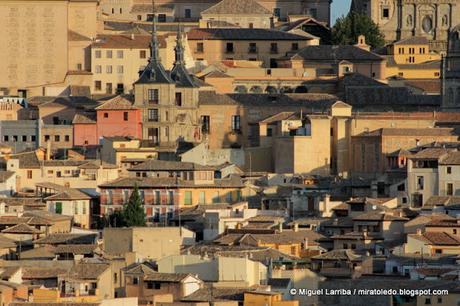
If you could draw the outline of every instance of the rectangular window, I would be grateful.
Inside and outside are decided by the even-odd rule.
[[[251,53],[257,53],[257,47],[256,43],[249,43],[249,48],[248,52]]]
[[[27,142],[27,136],[26,135],[22,135],[22,142]]]
[[[206,192],[202,191],[199,193],[199,204],[205,204],[206,200],[205,199],[205,193]]]
[[[446,193],[448,196],[452,196],[453,194],[453,184],[451,183],[447,183],[446,188]]]
[[[65,142],[69,142],[70,140],[70,136],[69,135],[65,135]]]
[[[100,50],[96,50],[95,53],[95,57],[97,58],[101,58],[101,51]]]
[[[158,122],[159,120],[159,114],[158,109],[148,109],[148,121],[154,122]]]
[[[148,139],[153,141],[156,145],[157,144],[160,142],[159,137],[159,128],[149,128],[147,131],[148,135]]]
[[[60,135],[55,135],[54,139],[56,143],[57,142],[60,142]]]
[[[382,19],[388,19],[389,17],[389,8],[383,8],[382,11]]]
[[[95,73],[97,74],[101,74],[102,72],[102,66],[100,65],[96,65],[95,68]]]
[[[30,137],[30,141],[33,142],[37,141],[36,140],[36,136],[35,135],[31,135]]]
[[[33,177],[32,170],[27,170],[27,177],[28,179],[32,179]]]
[[[273,53],[278,53],[278,44],[276,43],[271,43],[270,48],[270,52]]]
[[[160,103],[159,102],[159,90],[157,89],[149,89],[148,92],[148,99],[149,103],[156,104]]]
[[[95,81],[95,89],[96,91],[100,91],[102,87],[102,82],[100,81]]]
[[[185,191],[184,196],[184,205],[192,205],[192,192],[190,191]]]
[[[274,16],[278,18],[282,17],[281,16],[281,9],[279,8],[274,8],[273,13]]]
[[[448,174],[452,174],[452,167],[446,167],[446,173]]]
[[[204,43],[201,42],[197,43],[197,45],[196,52],[200,53],[204,52]]]
[[[107,50],[106,53],[106,57],[108,58],[112,58],[113,56],[112,50]]]
[[[423,190],[424,188],[424,177],[422,176],[417,176],[417,190]]]
[[[166,15],[164,14],[158,14],[158,22],[166,22]]]
[[[10,141],[9,140],[9,136],[8,135],[4,135],[3,137],[3,141],[6,142]]]
[[[206,115],[203,115],[202,117],[201,115],[202,132],[205,133],[209,134],[210,132],[210,116]]]
[[[146,50],[140,50],[140,57],[141,59],[145,59],[146,57]]]
[[[239,115],[236,115],[232,116],[232,122],[231,120],[232,127],[232,131],[240,132],[239,131],[241,130],[240,121],[240,117]]]
[[[124,57],[124,53],[123,50],[117,50],[117,58],[123,58]]]
[[[190,19],[192,15],[191,10],[192,9],[187,8],[186,10],[185,8],[184,16],[185,14],[185,18]]]
[[[55,205],[55,213],[58,214],[62,214],[62,202],[56,202]]]
[[[228,53],[232,53],[234,52],[234,48],[233,43],[226,43],[226,52]]]
[[[292,43],[291,48],[292,51],[297,51],[299,48],[299,44],[297,43]]]
[[[107,65],[106,68],[106,72],[107,74],[111,74],[112,72],[112,66],[111,65]]]
[[[123,65],[118,65],[117,68],[117,73],[119,74],[123,74],[124,73],[124,69]]]
[[[124,121],[128,121],[129,112],[128,114],[128,112],[124,112],[123,115],[123,119]]]
[[[182,106],[182,93],[178,92],[176,92],[175,95],[175,102],[176,106]]]

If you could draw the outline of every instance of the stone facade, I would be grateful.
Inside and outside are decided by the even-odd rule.
[[[430,48],[439,51],[446,51],[449,30],[454,26],[460,22],[460,8],[455,0],[406,0],[402,1],[392,0],[353,0],[352,5],[353,10],[367,14],[380,28],[384,35],[387,42],[392,42],[414,36],[422,36],[430,39]]]

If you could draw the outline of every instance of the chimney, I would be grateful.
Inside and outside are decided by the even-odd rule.
[[[283,231],[283,224],[280,222],[278,225],[278,229],[279,233],[282,233]]]
[[[297,222],[294,222],[293,227],[294,232],[298,232],[299,228],[299,226]]]
[[[130,37],[132,41],[133,39],[134,41],[135,37],[133,33],[132,32]]]
[[[357,44],[355,44],[355,47],[357,47],[366,51],[370,51],[370,47],[366,42],[366,37],[363,35],[359,35],[358,38]]]
[[[51,158],[50,159],[51,153],[51,144],[50,140],[47,141],[46,154],[46,160],[50,160]]]
[[[417,228],[416,232],[418,236],[419,234],[419,236],[422,235],[422,229],[421,228]]]

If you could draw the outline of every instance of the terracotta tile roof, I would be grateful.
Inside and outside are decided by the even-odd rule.
[[[34,279],[45,279],[56,278],[60,275],[65,273],[69,271],[68,270],[63,268],[53,268],[49,267],[45,268],[37,267],[24,267],[23,269],[23,273],[22,278],[27,280]]]
[[[110,269],[110,264],[106,263],[99,263],[79,262],[73,266],[68,272],[63,275],[66,278],[77,280],[95,280],[108,269]]]
[[[0,270],[0,278],[4,280],[11,277],[12,276],[20,269],[22,268],[18,266],[13,266],[11,267],[1,267]]]
[[[139,274],[143,275],[155,272],[155,271],[151,265],[147,262],[145,263],[134,263],[124,268],[123,269],[124,273],[128,275],[129,274]]]
[[[100,35],[96,38],[96,42],[92,44],[93,48],[121,49],[149,49],[151,39],[151,35],[126,35],[118,34],[116,35]],[[165,36],[160,35],[158,36],[160,48],[165,48],[166,44]]]
[[[54,252],[53,253],[54,247],[50,246],[43,246],[45,247],[41,247],[35,248],[21,252],[21,260],[28,259],[54,259],[56,256]]]
[[[308,230],[300,230],[296,232],[292,231],[284,231],[279,233],[273,234],[247,234],[239,240],[242,245],[245,240],[251,240],[253,239],[259,243],[270,243],[281,244],[302,243],[307,239],[309,244],[314,243],[320,239],[325,237],[324,236],[314,231]]]
[[[391,137],[398,136],[456,136],[454,128],[382,128],[376,130],[359,134],[356,136],[383,136],[381,137],[387,136]],[[435,150],[442,150],[440,149],[432,149]]]
[[[56,254],[60,254],[69,253],[79,255],[84,255],[93,254],[96,250],[98,245],[94,244],[61,244],[63,245],[58,245],[54,250],[55,255]]]
[[[97,235],[96,233],[92,234],[84,234],[64,233],[54,233],[56,234],[51,234],[46,237],[35,240],[33,244],[49,244],[53,245],[66,244],[94,244]]]
[[[414,36],[394,42],[394,45],[418,45],[422,44],[427,45],[429,44],[429,42],[427,38],[422,36]]]
[[[43,232],[41,231],[24,223],[20,223],[20,224],[15,225],[7,228],[1,231],[2,233],[19,234],[38,234]]]
[[[95,108],[98,110],[129,110],[138,109],[132,104],[134,103],[133,98],[132,96],[126,95],[118,95],[106,101],[101,105]]]
[[[171,161],[150,159],[143,162],[128,169],[130,171],[190,171],[209,170],[207,171],[215,170],[215,167],[211,166],[205,166],[190,162]]]
[[[383,240],[383,238],[381,234],[377,232],[376,233],[372,232],[369,232],[366,234],[362,232],[351,232],[340,235],[335,235],[331,237],[331,239],[344,240],[364,240],[367,234],[367,239],[372,240]]]
[[[358,47],[349,45],[320,45],[316,46],[308,46],[300,50],[290,58],[295,60],[316,61],[331,61],[335,63],[345,60],[352,62],[359,61],[384,61],[384,58],[372,52],[364,50]]]
[[[438,159],[452,150],[441,148],[428,148],[418,152],[410,157],[410,159]]]
[[[181,299],[182,301],[191,302],[201,302],[222,301],[229,300],[240,301],[244,301],[244,293],[249,291],[252,289],[244,288],[212,288],[206,287],[196,291],[189,295]]]
[[[431,245],[441,245],[460,246],[460,239],[455,236],[449,234],[444,232],[425,232],[421,234],[412,234],[408,235],[409,237],[423,241],[428,244]]]
[[[128,188],[132,188],[136,185],[140,188],[209,188],[240,188],[245,187],[240,177],[234,176],[229,177],[231,178],[215,179],[214,183],[206,184],[196,184],[192,181],[188,181],[169,177],[165,178],[148,177],[146,178],[120,178],[113,181],[105,184],[99,185],[100,188],[121,188],[125,187]]]
[[[404,222],[409,220],[406,218],[395,216],[387,213],[373,212],[369,212],[357,216],[353,218],[353,221],[402,221]]]
[[[290,278],[269,278],[267,284],[269,285],[273,288],[288,288],[292,281]]]
[[[456,152],[448,152],[446,156],[444,156],[440,159],[439,163],[445,165],[460,165],[460,152],[458,151],[454,151]]]
[[[16,244],[14,240],[11,239],[6,237],[5,235],[1,234],[0,235],[0,247],[1,249],[12,248],[16,248]]]
[[[39,161],[35,151],[29,151],[31,152],[26,152],[14,154],[11,157],[11,159],[18,159],[19,161],[19,167],[20,169],[31,168],[29,169],[36,168],[40,168],[40,161]]]
[[[95,124],[96,122],[97,116],[95,112],[86,112],[84,113],[77,113],[74,118],[72,122],[74,124]]]
[[[224,15],[228,14],[247,15],[267,15],[272,16],[272,12],[267,9],[255,1],[253,0],[223,0],[200,13],[203,15],[209,14],[212,15],[216,14],[220,15],[224,14]]]
[[[180,282],[190,275],[191,274],[179,273],[163,273],[155,272],[156,271],[148,273],[144,276],[144,280],[147,281],[163,282],[176,283]]]
[[[433,80],[411,80],[404,83],[408,86],[409,86],[423,90],[424,92],[431,93],[440,93],[441,89],[441,82],[438,78]]]
[[[303,41],[310,40],[311,38],[286,32],[276,30],[256,28],[251,29],[247,28],[192,28],[187,35],[188,40],[248,40],[252,41],[263,40],[274,41],[287,40],[294,41],[298,40]]]
[[[134,14],[141,13],[151,13],[152,11],[152,4],[144,3],[135,4],[137,3],[133,4],[130,13]],[[174,10],[174,4],[163,4],[159,5],[155,5],[155,11],[157,14],[160,13],[172,13]]]
[[[93,197],[91,197],[85,193],[80,191],[76,189],[70,189],[69,187],[69,190],[62,191],[50,196],[45,198],[46,201],[52,201],[61,200],[65,201],[76,200],[89,200]]]

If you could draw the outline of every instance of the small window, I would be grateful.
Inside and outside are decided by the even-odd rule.
[[[70,140],[70,136],[69,135],[65,135],[64,139],[65,137],[65,142],[69,142]]]
[[[22,135],[22,140],[23,142],[27,142],[27,136],[26,135]]]
[[[446,167],[446,173],[448,174],[452,174],[452,167]]]
[[[158,104],[159,100],[159,93],[158,89],[149,89],[148,92],[148,99],[149,103],[156,104]]]
[[[178,92],[176,92],[175,95],[175,102],[176,106],[182,106],[182,93]]]
[[[124,69],[123,65],[118,65],[117,68],[117,73],[119,74],[123,74],[124,73]]]
[[[158,14],[158,22],[166,22],[166,15],[164,14]]]
[[[185,14],[185,18],[190,19],[192,15],[191,10],[192,9],[185,9],[184,16]]]
[[[141,59],[145,59],[146,57],[146,51],[144,50],[140,50],[140,57]]]
[[[124,57],[124,53],[123,50],[117,50],[117,58],[123,58]]]
[[[30,141],[33,142],[37,141],[36,140],[36,136],[35,135],[31,135],[30,137]]]
[[[108,118],[109,116],[110,115],[106,112],[103,114],[104,118]]]
[[[32,179],[33,176],[32,171],[33,170],[27,170],[27,177],[28,179]]]
[[[388,19],[389,17],[389,8],[383,8],[382,13],[382,18],[384,19]]]
[[[292,43],[291,49],[293,50],[291,51],[297,51],[299,48],[299,44],[297,43]]]
[[[235,115],[233,116],[232,117],[232,122],[231,120],[232,127],[232,131],[237,131],[238,133],[241,129],[240,119],[241,121],[241,119],[239,115]]]
[[[95,53],[95,57],[97,58],[101,58],[101,51],[100,50],[96,50]]]
[[[226,52],[229,53],[233,53],[234,51],[234,47],[233,43],[228,42],[227,44],[226,42]]]
[[[196,52],[200,53],[204,52],[204,43],[201,42],[197,43],[197,45]]]
[[[123,119],[124,121],[128,121],[128,112],[124,112],[123,115]]]
[[[44,135],[44,138],[45,142],[50,140],[50,135]]]
[[[95,81],[95,89],[96,91],[100,91],[102,88],[102,82],[100,81]]]
[[[59,142],[60,140],[60,135],[55,135],[54,140],[56,141],[54,142]]]
[[[95,73],[97,74],[101,74],[102,72],[102,66],[100,65],[96,65],[95,68]]]
[[[6,142],[10,141],[9,140],[9,136],[8,135],[4,135],[3,137],[3,141]]]
[[[112,50],[107,50],[106,53],[106,57],[108,58],[112,58],[113,56]]]
[[[132,283],[135,285],[136,285],[140,282],[139,281],[138,277],[133,277],[132,279]]]
[[[112,66],[111,65],[107,65],[106,68],[106,72],[107,74],[111,74],[112,72]]]
[[[447,183],[446,188],[446,193],[448,196],[452,196],[453,194],[453,184],[451,183]]]

